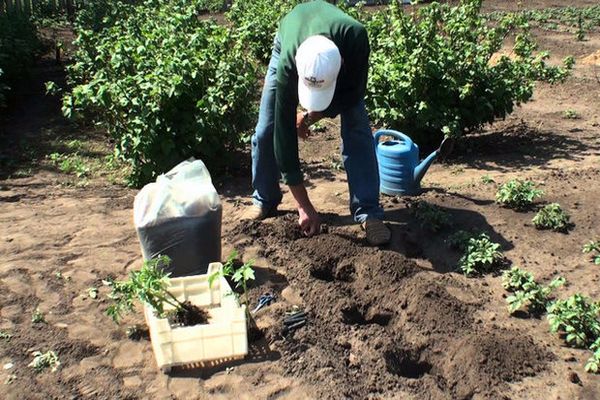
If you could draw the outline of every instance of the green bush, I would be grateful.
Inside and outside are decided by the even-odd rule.
[[[570,223],[570,217],[562,208],[559,203],[552,203],[545,206],[536,214],[532,220],[533,224],[539,229],[549,229],[560,232],[565,232],[569,229]]]
[[[541,197],[544,193],[543,191],[535,188],[535,184],[531,181],[525,180],[513,179],[501,185],[496,194],[496,201],[506,207],[518,210],[524,210],[530,207],[535,199]]]
[[[27,78],[29,70],[42,49],[42,44],[38,36],[35,26],[27,16],[22,13],[17,12],[15,13],[0,13],[0,107],[5,105],[10,88],[19,82]]]
[[[79,25],[78,31],[76,61],[68,70],[73,89],[63,100],[63,112],[67,117],[79,112],[104,125],[115,141],[116,154],[131,165],[133,171],[128,181],[135,186],[149,181],[190,156],[200,157],[211,169],[219,169],[232,160],[231,150],[240,144],[242,136],[255,122],[256,108],[253,101],[257,95],[257,74],[255,64],[249,62],[241,45],[231,30],[212,21],[197,19],[197,6],[183,0],[160,1],[151,0],[139,5],[113,4],[116,9],[123,8],[122,18],[115,20],[103,27]]]
[[[490,24],[486,17],[480,13],[481,0],[462,0],[458,6],[434,3],[419,8],[414,15],[404,13],[396,3],[377,12],[361,14],[353,12],[367,27],[371,45],[370,70],[366,100],[371,119],[377,125],[390,127],[407,133],[420,144],[437,145],[444,135],[458,136],[512,113],[514,107],[531,99],[536,81],[559,82],[568,77],[574,59],[568,57],[563,68],[547,65],[548,52],[536,52],[537,47],[530,34],[525,19],[513,14],[506,15],[497,24]],[[505,41],[511,34],[514,38],[511,56],[499,55]]]
[[[233,24],[241,42],[250,50],[251,54],[264,64],[268,64],[272,49],[273,42],[278,26],[280,19],[284,16],[296,5],[302,2],[301,0],[242,0],[238,1],[234,1],[227,15],[227,19]]]

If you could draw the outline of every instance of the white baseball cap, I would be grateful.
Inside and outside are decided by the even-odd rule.
[[[303,108],[309,111],[323,111],[329,106],[333,98],[335,90],[337,77],[341,67],[341,56],[339,50],[333,41],[322,35],[317,35],[309,37],[302,42],[297,51],[295,59],[299,78],[298,81],[298,91],[299,101]]]

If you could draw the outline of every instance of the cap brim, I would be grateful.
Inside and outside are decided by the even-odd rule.
[[[298,88],[298,94],[300,105],[308,111],[316,111],[318,112],[323,111],[329,107],[333,98],[336,86],[335,80],[328,88],[318,89],[310,88],[303,83],[302,79],[299,79]]]

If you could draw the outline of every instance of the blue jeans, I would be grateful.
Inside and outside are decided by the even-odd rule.
[[[379,204],[379,176],[374,144],[364,100],[341,113],[342,158],[347,175],[350,195],[350,211],[356,222],[361,223],[370,218],[383,219],[383,211]],[[254,190],[253,197],[254,204],[270,210],[278,206],[282,199],[282,195],[279,184],[280,173],[278,169],[274,153],[273,137],[274,131],[274,115],[276,84],[276,74],[280,51],[280,41],[275,38],[272,54],[266,75],[261,98],[258,122],[251,142],[252,146],[252,182]]]

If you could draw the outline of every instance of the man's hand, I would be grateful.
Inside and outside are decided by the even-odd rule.
[[[317,212],[312,206],[305,208],[299,206],[298,208],[299,218],[298,222],[300,226],[302,233],[308,237],[310,237],[320,232],[320,218]]]
[[[310,133],[309,126],[305,120],[305,113],[303,112],[299,112],[298,114],[297,112],[296,125],[297,133],[298,137],[299,137],[303,139],[308,139],[310,135]]]
[[[304,184],[299,184],[297,185],[289,186],[291,192],[297,203],[297,207],[299,215],[298,223],[299,223],[302,233],[308,236],[312,236],[320,232],[320,218],[318,214],[310,201]]]

